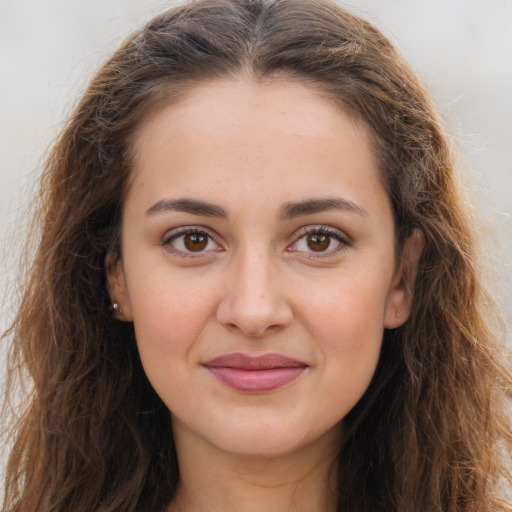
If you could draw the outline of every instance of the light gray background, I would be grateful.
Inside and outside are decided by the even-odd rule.
[[[495,248],[489,248],[484,258],[495,266],[500,286],[496,293],[501,301],[510,326],[512,267],[512,0],[353,0],[344,4],[376,24],[395,41],[432,90],[435,100],[450,124],[449,130],[464,147],[464,160],[476,185],[473,190],[476,201],[497,232],[502,258],[495,260]],[[96,68],[130,31],[172,3],[153,0],[0,0],[0,285],[3,299],[0,329],[6,327],[12,314],[12,287],[20,244],[25,237],[23,208],[29,202],[45,151],[57,133],[66,114]]]

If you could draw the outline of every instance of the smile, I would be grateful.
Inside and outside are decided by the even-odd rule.
[[[309,367],[306,363],[277,354],[267,354],[256,357],[238,353],[224,355],[204,363],[205,367],[222,383],[235,390],[255,393],[269,391],[282,387],[297,378]]]

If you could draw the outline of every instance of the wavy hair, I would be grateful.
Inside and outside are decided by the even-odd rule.
[[[7,336],[11,341],[9,390],[15,381],[17,368],[31,383],[25,406],[11,426],[12,448],[8,464],[3,511],[8,512],[161,512],[173,498],[179,478],[168,410],[147,381],[138,356],[132,325],[112,319],[106,287],[105,254],[119,255],[121,210],[132,170],[131,140],[142,119],[195,86],[219,78],[247,76],[256,81],[280,77],[305,82],[328,93],[345,110],[369,127],[384,186],[391,198],[399,246],[415,228],[423,233],[425,247],[419,264],[412,314],[403,327],[385,332],[380,362],[368,391],[345,419],[346,431],[336,467],[339,490],[337,510],[355,512],[419,511],[482,512],[512,510],[498,497],[501,476],[509,481],[505,461],[511,447],[510,419],[505,413],[512,382],[493,325],[496,309],[482,286],[472,223],[455,179],[453,157],[426,91],[390,42],[372,25],[327,0],[194,0],[165,12],[129,37],[96,74],[53,148],[43,173],[35,222],[41,234],[25,279],[18,314]]]

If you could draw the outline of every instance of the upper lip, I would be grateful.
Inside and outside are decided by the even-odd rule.
[[[230,354],[225,354],[203,363],[207,367],[221,367],[245,370],[264,370],[280,368],[308,367],[304,362],[275,353],[269,353],[258,356],[254,356],[241,353],[232,353]]]

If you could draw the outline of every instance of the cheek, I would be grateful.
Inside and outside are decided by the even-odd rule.
[[[387,282],[383,281],[382,277],[373,276],[369,273],[365,275],[358,275],[354,273],[349,276],[342,276],[324,283],[315,289],[309,288],[308,293],[300,294],[306,299],[302,304],[302,309],[309,312],[303,316],[309,319],[310,327],[310,332],[321,332],[329,338],[342,339],[355,348],[362,342],[381,337],[384,327],[384,320],[388,291]]]
[[[149,276],[134,283],[132,304],[135,334],[140,358],[145,372],[153,388],[170,409],[179,408],[183,398],[189,396],[189,384],[186,377],[197,364],[201,336],[215,309],[215,290],[203,283],[194,283],[187,279],[180,279],[177,275],[167,278],[164,274],[155,272],[159,279],[153,279]],[[190,402],[188,408],[198,408],[198,404]]]
[[[304,317],[308,319],[307,328],[320,350],[328,377],[328,381],[334,384],[333,389],[343,388],[345,397],[355,401],[364,393],[372,378],[379,358],[384,330],[384,313],[387,294],[387,290],[380,282],[376,284],[374,280],[366,278],[360,280],[353,276],[345,280],[340,279],[337,285],[326,289],[321,293],[308,294],[308,302],[303,304],[309,313]]]
[[[135,331],[141,357],[146,358],[164,358],[178,353],[187,354],[199,337],[205,325],[214,316],[218,286],[214,283],[209,284],[206,280],[189,279],[187,275],[183,276],[164,272],[155,272],[145,275],[131,281],[130,295]]]

